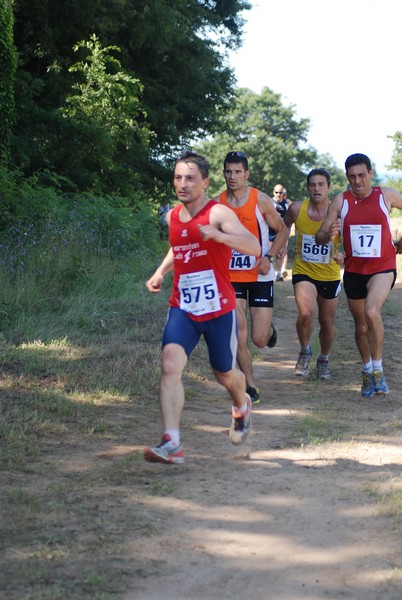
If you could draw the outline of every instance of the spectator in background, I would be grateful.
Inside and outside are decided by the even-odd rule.
[[[281,184],[279,183],[274,186],[273,193],[273,203],[276,210],[284,221],[284,219],[287,211],[292,202],[287,197],[287,189]],[[288,276],[287,269],[288,255],[286,243],[285,251],[282,257],[276,260],[274,264],[275,266],[275,281],[282,281]],[[276,234],[270,229],[270,241],[273,242]]]

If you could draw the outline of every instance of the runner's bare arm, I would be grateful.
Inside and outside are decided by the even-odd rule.
[[[402,196],[396,189],[390,188],[385,187],[381,188],[383,192],[384,198],[387,205],[389,211],[391,212],[392,208],[396,208],[402,211]],[[397,254],[402,254],[402,238],[398,241],[394,242],[395,249]]]
[[[397,209],[402,210],[402,194],[395,189],[391,188],[383,187],[385,188],[381,188],[387,205],[389,210],[393,208]]]
[[[246,229],[240,222],[234,211],[227,207],[217,203],[211,210],[210,217],[210,225],[199,226],[199,230],[204,240],[212,240],[223,244],[244,254],[255,256],[260,256],[261,252],[261,247],[257,238]]]
[[[315,240],[318,245],[323,245],[335,239],[341,228],[340,214],[343,198],[343,194],[338,194],[330,204],[327,214],[320,228],[315,235]]]
[[[284,219],[284,222],[286,226],[289,230],[296,221],[298,217],[302,203],[303,202],[292,202],[289,206]]]
[[[165,275],[173,269],[174,261],[174,257],[173,253],[172,248],[170,248],[162,262],[151,277],[146,281],[146,286],[148,290],[152,293],[156,293],[160,292],[162,285],[163,280]]]

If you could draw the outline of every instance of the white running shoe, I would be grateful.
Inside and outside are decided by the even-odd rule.
[[[297,362],[295,366],[295,374],[299,376],[305,377],[308,375],[310,362],[312,357],[312,354],[311,349],[308,353],[300,352],[298,358]]]
[[[243,415],[239,417],[233,417],[233,407],[232,410],[232,421],[229,435],[232,444],[238,445],[244,442],[249,434],[251,429],[251,401],[250,396],[246,394],[247,407]]]

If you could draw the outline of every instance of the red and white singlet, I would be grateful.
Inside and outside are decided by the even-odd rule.
[[[169,302],[169,306],[179,308],[187,312],[191,318],[197,321],[203,321],[218,317],[235,309],[236,305],[235,294],[229,278],[229,264],[232,250],[227,246],[212,240],[206,241],[202,239],[197,226],[210,224],[210,212],[213,206],[217,204],[214,200],[210,200],[190,221],[180,222],[180,213],[183,205],[179,205],[172,210],[170,220],[169,237],[174,256],[174,277],[172,291]]]
[[[388,210],[380,187],[373,187],[370,195],[363,199],[356,198],[350,191],[344,192],[341,213],[341,229],[346,257],[345,262],[345,271],[367,275],[371,275],[380,272],[396,269],[396,252],[393,244]]]

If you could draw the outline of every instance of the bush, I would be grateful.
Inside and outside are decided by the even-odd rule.
[[[0,274],[2,282],[0,294],[0,309],[2,332],[9,338],[20,339],[34,334],[43,321],[46,332],[63,325],[66,314],[85,329],[88,325],[88,306],[112,296],[116,298],[126,294],[137,281],[145,278],[148,262],[157,263],[156,252],[161,256],[158,219],[149,203],[137,193],[129,199],[117,196],[97,197],[92,194],[63,194],[52,188],[41,187],[36,181],[20,181],[18,175],[3,170],[0,177],[0,192],[2,196],[2,214],[0,246]],[[81,309],[77,312],[74,307],[79,296]]]

